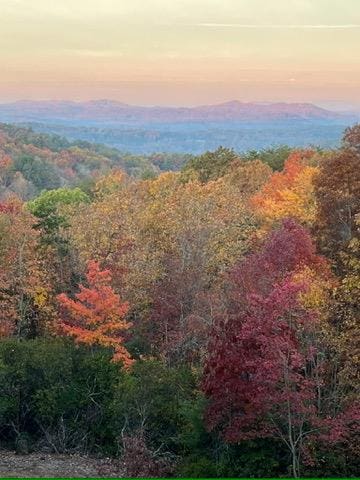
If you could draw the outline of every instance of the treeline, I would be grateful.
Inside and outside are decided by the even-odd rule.
[[[0,204],[0,376],[0,439],[9,448],[74,452],[115,456],[128,476],[240,477],[245,476],[355,476],[359,467],[357,434],[360,414],[358,403],[360,224],[360,126],[346,130],[341,148],[330,152],[282,149],[249,153],[243,158],[225,147],[190,159],[179,172],[166,172],[149,179],[136,179],[114,168],[85,188],[63,187],[45,191],[27,203],[12,195]]]

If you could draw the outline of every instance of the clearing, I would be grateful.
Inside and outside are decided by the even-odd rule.
[[[109,459],[98,459],[77,455],[33,453],[26,455],[20,455],[10,451],[0,451],[0,477],[10,477],[14,478],[23,477],[82,477],[88,478],[97,477],[122,477],[121,472],[118,465],[113,461]]]

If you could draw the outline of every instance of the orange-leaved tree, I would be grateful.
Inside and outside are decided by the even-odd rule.
[[[100,345],[114,349],[113,361],[123,362],[125,368],[129,367],[133,362],[128,351],[123,344],[124,340],[122,333],[130,328],[131,324],[124,319],[129,307],[127,303],[122,303],[119,296],[115,293],[110,284],[112,278],[110,270],[101,270],[98,262],[91,260],[87,266],[86,278],[88,286],[79,285],[80,291],[75,295],[75,299],[71,299],[64,293],[57,296],[62,312],[60,327],[63,333],[75,338],[76,342],[92,345]]]
[[[292,217],[305,224],[310,224],[314,221],[316,210],[313,181],[318,173],[318,167],[313,165],[315,158],[315,152],[311,150],[299,150],[291,153],[285,163],[283,171],[274,173],[260,191],[255,194],[251,200],[252,205],[255,211],[266,223],[271,224],[286,217]]]

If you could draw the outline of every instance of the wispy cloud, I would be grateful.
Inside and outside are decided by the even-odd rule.
[[[119,51],[111,50],[100,50],[80,49],[63,49],[62,52],[66,53],[64,54],[74,55],[82,57],[114,58],[123,56],[123,53]]]
[[[195,24],[189,24],[188,26],[204,27],[211,28],[232,28],[255,29],[360,29],[360,24],[332,24],[334,25],[328,24],[250,24],[228,23],[199,23]]]

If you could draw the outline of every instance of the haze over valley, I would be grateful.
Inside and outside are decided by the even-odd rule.
[[[293,103],[249,102],[231,101],[220,104],[191,107],[137,106],[110,100],[95,100],[85,102],[63,101],[22,101],[0,104],[0,121],[17,123],[24,126],[29,126],[38,132],[58,134],[72,140],[83,140],[96,143],[103,143],[123,151],[145,154],[157,152],[201,153],[207,150],[215,149],[221,145],[240,151],[264,148],[286,144],[293,147],[310,145],[331,148],[337,145],[345,127],[356,120],[357,114],[347,112],[341,113],[325,109],[309,103]]]

